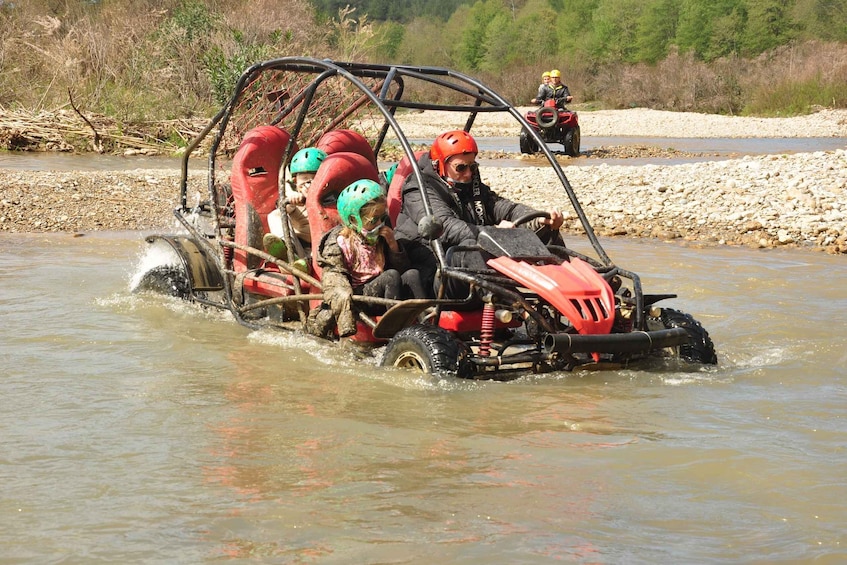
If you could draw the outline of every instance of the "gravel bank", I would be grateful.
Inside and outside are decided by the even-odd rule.
[[[732,138],[766,138],[847,137],[847,110],[822,110],[813,114],[788,118],[768,118],[725,116],[695,113],[683,113],[636,108],[624,110],[578,111],[582,137],[631,136],[655,137]],[[398,119],[410,138],[433,138],[446,129],[463,127],[465,121],[448,112],[422,112],[403,115]],[[479,114],[472,131],[478,136],[497,137],[518,136],[520,131],[515,120],[506,114]],[[535,108],[524,107],[519,109],[522,113]]]
[[[803,154],[747,157],[738,159],[670,166],[593,166],[565,167],[565,171],[597,233],[606,236],[645,237],[712,245],[746,245],[755,247],[792,246],[847,254],[847,149]],[[0,169],[0,232],[83,232],[103,230],[169,230],[175,227],[172,211],[177,202],[178,171],[145,170],[97,172],[20,171]],[[586,112],[580,114],[583,136],[640,135],[678,137],[847,137],[847,111],[824,111],[808,116],[783,119],[743,118],[637,110]],[[548,194],[553,172],[545,167],[516,168],[482,167],[483,177],[502,194],[541,208],[560,207],[570,216],[565,228],[574,232],[580,231],[575,216],[561,194]],[[402,120],[407,128],[416,128],[411,137],[432,137],[446,127],[439,115],[416,114]],[[482,116],[477,135],[512,135],[491,116]],[[194,203],[205,184],[203,173],[192,174],[189,202]]]

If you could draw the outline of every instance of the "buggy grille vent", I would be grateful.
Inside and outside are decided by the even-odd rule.
[[[596,322],[610,318],[610,314],[604,306],[603,302],[599,297],[581,299],[571,298],[570,302],[583,320],[588,320]]]

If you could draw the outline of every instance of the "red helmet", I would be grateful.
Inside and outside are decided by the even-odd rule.
[[[474,139],[470,134],[463,130],[453,130],[441,134],[435,139],[430,152],[431,159],[438,162],[438,174],[443,177],[446,176],[446,162],[451,156],[469,153],[478,154],[478,146]]]

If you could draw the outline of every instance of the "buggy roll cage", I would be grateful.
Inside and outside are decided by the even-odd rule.
[[[180,207],[173,212],[182,225],[192,230],[184,216],[188,211],[187,194],[189,159],[209,134],[216,129],[208,157],[208,191],[215,203],[217,157],[230,120],[247,87],[267,71],[283,71],[315,75],[306,87],[292,97],[290,92],[278,90],[266,93],[266,99],[275,103],[278,110],[268,125],[277,125],[283,118],[300,109],[294,127],[289,130],[291,138],[282,161],[284,167],[291,156],[291,150],[299,136],[306,112],[319,85],[330,77],[342,77],[362,93],[352,107],[338,109],[341,114],[330,126],[329,130],[355,112],[357,108],[369,102],[385,119],[373,147],[374,154],[378,154],[388,132],[392,129],[406,157],[413,164],[417,162],[412,148],[394,115],[398,108],[417,110],[440,110],[468,114],[464,129],[469,132],[478,114],[490,112],[508,112],[536,142],[551,166],[567,195],[584,231],[600,261],[570,249],[566,252],[587,261],[608,279],[617,274],[632,281],[635,301],[635,327],[641,327],[644,298],[639,277],[634,273],[615,266],[603,248],[584,212],[566,175],[546,144],[521,113],[497,93],[475,79],[450,69],[435,67],[343,62],[304,57],[284,57],[254,64],[245,71],[237,81],[230,99],[186,148],[182,157],[180,187]],[[473,100],[473,104],[426,103],[402,98],[407,78],[434,84]],[[431,244],[442,273],[466,281],[467,275],[449,266],[445,259],[445,249],[436,238]],[[370,89],[360,78],[381,79],[381,88]],[[421,190],[422,202],[428,216],[433,213],[425,190]],[[417,166],[411,166],[419,187],[425,186],[421,172]],[[396,85],[396,92],[391,96],[391,85]],[[216,227],[220,228],[220,219],[215,217]]]

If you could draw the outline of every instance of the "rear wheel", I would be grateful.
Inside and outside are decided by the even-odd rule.
[[[717,364],[717,358],[713,343],[708,333],[699,322],[690,315],[674,309],[661,309],[660,317],[648,317],[648,329],[654,330],[680,327],[687,331],[692,340],[687,344],[678,346],[670,349],[682,360],[693,363],[708,364]]]
[[[532,154],[537,153],[539,149],[535,141],[529,136],[529,134],[525,130],[520,133],[519,141],[519,145],[521,153],[526,154]]]
[[[566,132],[563,143],[566,154],[570,156],[575,157],[579,155],[581,138],[579,125],[578,126]]]
[[[467,348],[449,332],[440,327],[428,325],[415,325],[403,329],[392,338],[387,345],[380,366],[396,367],[422,373],[467,377],[471,374],[465,360]]]

